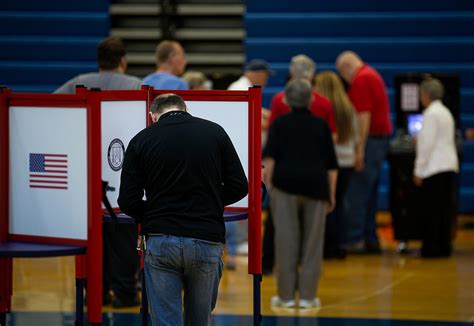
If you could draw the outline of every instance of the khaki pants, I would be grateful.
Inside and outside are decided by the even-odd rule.
[[[290,194],[274,187],[271,191],[271,207],[273,215],[275,230],[275,251],[278,294],[282,300],[294,299],[298,290],[300,299],[311,300],[316,297],[321,268],[327,203],[326,201],[313,199],[303,196]]]

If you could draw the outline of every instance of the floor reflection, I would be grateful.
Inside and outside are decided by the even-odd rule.
[[[346,318],[285,317],[281,316],[263,317],[262,326],[429,326],[433,325],[448,326],[472,326],[472,323],[466,322],[415,321],[409,320],[360,319]],[[74,325],[74,314],[69,313],[25,312],[16,312],[8,315],[7,321],[7,326],[29,326],[38,325],[59,326]],[[116,326],[141,326],[140,316],[138,314],[122,313],[109,313],[103,315],[103,325]],[[253,316],[227,315],[217,315],[213,317],[212,326],[253,325]]]

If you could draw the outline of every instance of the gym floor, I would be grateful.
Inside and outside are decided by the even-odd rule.
[[[344,260],[332,260],[324,262],[319,294],[323,307],[318,310],[281,309],[275,310],[270,307],[270,299],[276,292],[274,275],[264,276],[262,284],[262,303],[263,325],[293,326],[324,325],[390,325],[394,326],[437,325],[474,325],[474,229],[465,227],[474,221],[472,216],[461,217],[455,243],[455,254],[449,259],[421,259],[415,254],[420,242],[409,243],[415,252],[409,255],[400,255],[395,252],[396,243],[393,239],[390,224],[383,222],[387,215],[382,213],[379,217],[379,233],[385,252],[381,255],[370,255],[350,256]],[[75,297],[74,278],[74,259],[70,257],[37,259],[14,259],[14,291],[12,312],[8,317],[8,326],[47,325],[73,325]],[[252,276],[247,274],[247,257],[239,257],[236,271],[225,271],[221,281],[218,304],[214,312],[213,325],[252,325]],[[139,308],[116,309],[104,306],[103,325],[140,325]]]

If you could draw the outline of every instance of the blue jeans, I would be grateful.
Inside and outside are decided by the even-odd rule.
[[[324,250],[325,257],[333,257],[339,253],[346,243],[346,235],[347,223],[345,219],[347,214],[346,210],[345,201],[347,191],[350,180],[353,173],[353,168],[343,168],[338,169],[336,192],[336,208],[327,216],[326,223]]]
[[[386,157],[389,145],[389,138],[385,137],[377,138],[368,136],[365,151],[365,167],[363,171],[359,172],[354,172],[351,178],[347,192],[346,198],[347,216],[347,240],[349,244],[352,244],[363,241],[370,244],[374,244],[378,243],[378,238],[376,232],[376,224],[375,217],[377,209],[377,202],[379,178],[383,162]]]
[[[191,238],[162,235],[150,235],[146,243],[147,249],[145,253],[145,283],[153,325],[168,325],[172,326],[185,325],[205,326],[211,324],[211,312],[216,304],[220,279],[222,275],[223,265],[222,259],[223,251],[223,244]],[[181,296],[184,289],[184,298]]]
[[[227,222],[225,223],[226,233],[226,246],[228,251],[228,255],[231,256],[236,256],[237,254],[238,238],[238,223],[234,221],[235,222]]]

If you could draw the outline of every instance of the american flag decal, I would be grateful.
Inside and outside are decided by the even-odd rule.
[[[29,184],[30,188],[60,189],[64,190],[68,190],[68,156],[65,154],[47,154],[29,153]]]

